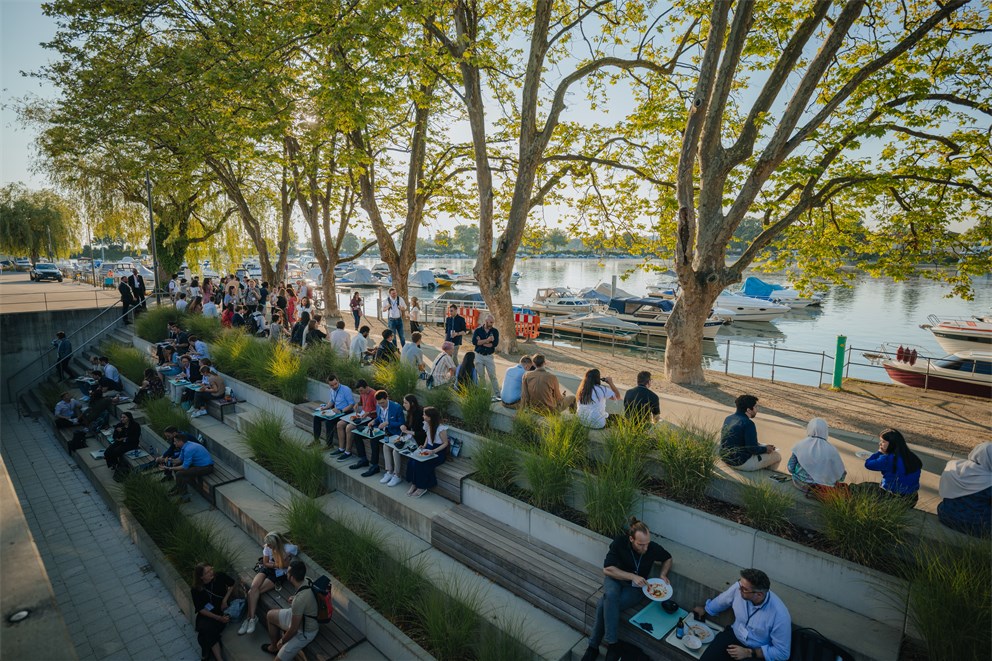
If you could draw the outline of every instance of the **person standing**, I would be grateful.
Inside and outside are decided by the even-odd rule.
[[[651,390],[651,372],[643,371],[637,374],[637,386],[626,391],[623,399],[625,415],[629,417],[640,416],[646,421],[657,422],[660,417],[660,401],[658,395]]]
[[[349,303],[350,310],[353,316],[356,331],[359,330],[360,321],[362,314],[363,301],[358,291],[354,291]]]
[[[763,445],[758,443],[757,430],[752,418],[756,417],[758,398],[749,394],[743,394],[736,398],[735,403],[736,411],[725,419],[721,435],[721,457],[728,466],[739,471],[754,471],[767,468],[774,470],[781,461],[781,456],[774,445]]]
[[[140,306],[142,310],[147,310],[146,293],[146,288],[144,280],[136,268],[132,268],[132,273],[128,280],[128,283],[131,287],[135,295],[136,303],[136,307]]]
[[[494,393],[500,393],[500,388],[495,369],[494,353],[499,344],[499,332],[494,326],[495,320],[493,314],[486,314],[483,325],[475,329],[471,339],[475,348],[477,369],[484,379],[487,372]]]
[[[421,322],[421,310],[419,300],[417,297],[411,297],[411,301],[409,313],[410,330],[411,334],[424,331]]]
[[[405,300],[397,294],[396,288],[390,288],[385,302],[386,306],[388,328],[393,331],[399,339],[400,347],[405,346],[405,341],[403,325],[403,314],[407,308]]]
[[[73,350],[71,342],[68,340],[64,331],[58,331],[55,339],[51,342],[56,349],[57,355],[56,370],[60,380],[72,377],[68,367],[72,356]]]
[[[600,643],[605,642],[607,646],[607,661],[618,658],[617,651],[612,647],[619,641],[617,636],[620,614],[625,610],[639,603],[644,597],[643,588],[655,564],[660,564],[660,578],[666,582],[673,563],[671,554],[656,542],[652,541],[650,531],[646,524],[632,517],[627,532],[616,537],[611,544],[603,564],[604,582],[604,592],[597,605],[595,620],[582,661],[593,661],[598,657]]]
[[[123,310],[122,315],[125,325],[131,324],[128,314],[135,305],[135,295],[131,287],[128,283],[126,277],[121,277],[119,282],[118,289],[121,299]]]
[[[779,597],[770,591],[770,580],[765,572],[752,568],[740,570],[740,579],[715,598],[707,600],[704,606],[696,606],[692,610],[699,619],[714,616],[729,609],[734,612],[734,623],[716,635],[702,656],[700,661],[716,661],[750,659],[765,659],[769,661],[785,661],[790,658],[791,642],[791,615]]]
[[[451,304],[448,308],[448,313],[445,322],[445,341],[451,342],[453,346],[452,358],[454,363],[458,365],[458,355],[462,341],[463,336],[468,334],[465,318],[460,315],[456,304]]]
[[[258,291],[258,309],[261,310],[267,322],[271,319],[271,308],[266,306],[269,301],[269,286],[267,281],[263,281]]]

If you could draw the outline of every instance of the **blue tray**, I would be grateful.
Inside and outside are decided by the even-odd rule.
[[[644,632],[658,640],[662,640],[676,625],[680,617],[688,617],[689,613],[681,607],[671,614],[666,613],[662,607],[662,603],[653,601],[631,618],[630,622],[639,628],[642,623],[649,623],[653,626],[651,631]]]

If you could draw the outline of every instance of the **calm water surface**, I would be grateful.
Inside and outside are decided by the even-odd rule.
[[[865,366],[862,352],[877,351],[882,343],[920,346],[924,355],[941,356],[945,354],[928,331],[919,328],[931,313],[940,317],[969,316],[988,313],[992,307],[992,277],[986,276],[975,280],[975,301],[944,297],[950,292],[947,286],[922,278],[899,282],[861,276],[849,287],[834,286],[826,293],[822,307],[796,311],[769,323],[740,322],[722,327],[715,343],[706,343],[706,368],[751,375],[769,378],[772,367],[753,363],[771,363],[774,357],[776,379],[812,385],[819,383],[821,362],[830,373],[838,334],[845,335],[851,352],[850,376],[889,381],[883,369]],[[523,276],[511,291],[514,303],[529,304],[539,288],[567,286],[576,290],[610,282],[613,275],[619,276],[618,287],[634,295],[646,295],[648,287],[659,282],[660,274],[638,271],[626,274],[637,262],[633,260],[608,259],[601,262],[594,259],[527,259],[517,261],[516,269]],[[475,260],[442,258],[418,260],[417,268],[444,267],[470,273]],[[755,274],[765,281],[784,283],[784,278],[775,274]],[[788,366],[814,370],[810,372],[792,369]],[[811,354],[791,353],[782,349],[807,352]],[[828,382],[831,378],[826,374],[821,380]]]

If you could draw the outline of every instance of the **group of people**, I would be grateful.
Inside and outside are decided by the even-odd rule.
[[[364,379],[357,380],[354,390],[341,383],[336,374],[327,378],[330,399],[315,412],[313,423],[313,443],[320,444],[324,427],[327,431],[326,445],[333,448],[332,455],[339,462],[355,461],[348,468],[352,470],[364,469],[361,477],[371,477],[385,470],[380,482],[394,488],[405,480],[410,483],[406,495],[418,498],[437,485],[436,468],[446,461],[450,444],[440,409],[431,406],[423,407],[415,394],[407,394],[400,403],[390,400],[388,391],[372,389]],[[412,439],[419,457],[407,462],[405,475],[401,474],[402,449],[408,445],[406,439]],[[377,434],[381,436],[369,440],[370,452],[366,452],[365,439]],[[380,468],[380,445],[383,463]]]

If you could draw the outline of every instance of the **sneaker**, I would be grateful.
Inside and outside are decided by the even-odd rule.
[[[361,474],[362,477],[369,477],[378,473],[379,473],[380,469],[377,465],[371,465],[366,471]]]
[[[589,646],[582,657],[581,661],[595,661],[599,656],[599,650],[598,646],[595,647]]]
[[[340,448],[336,448],[331,451],[331,456],[336,456],[344,453],[344,450]]]
[[[387,484],[387,487],[394,487],[398,485],[404,480],[399,476],[394,474],[390,480]]]
[[[388,471],[387,471],[379,481],[380,483],[384,484],[390,481],[393,477],[393,476],[392,472]]]
[[[362,468],[369,466],[369,462],[365,459],[361,459],[361,460],[354,464],[348,467],[350,470],[354,470]]]
[[[257,620],[257,616],[248,619],[248,623],[246,633],[250,635],[254,633],[256,626]]]
[[[195,418],[203,416],[207,414],[207,411],[204,409],[200,409],[190,414],[190,418]]]
[[[83,396],[79,399],[83,402],[88,402],[90,401],[90,397],[88,396]]]
[[[352,456],[350,452],[342,451],[335,461],[340,462],[344,462],[350,459],[351,457]]]
[[[245,635],[249,626],[250,618],[244,620],[241,624],[240,628],[238,630],[238,635]]]

